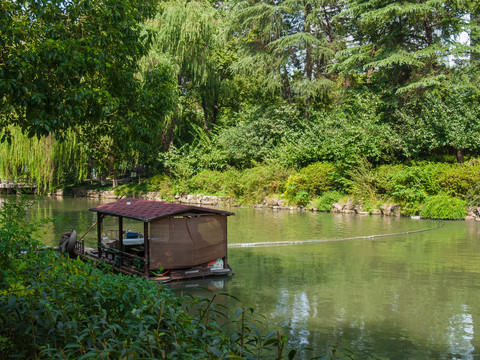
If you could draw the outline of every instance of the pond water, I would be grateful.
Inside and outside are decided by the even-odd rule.
[[[313,347],[322,356],[333,346],[337,346],[343,355],[351,351],[355,359],[480,359],[480,223],[461,221],[442,222],[404,218],[235,208],[236,217],[229,217],[229,243],[270,242],[297,240],[336,240],[359,236],[389,234],[433,228],[433,230],[394,236],[285,246],[234,248],[229,249],[229,262],[235,271],[235,276],[229,281],[217,280],[206,284],[211,288],[226,291],[239,299],[239,303],[228,300],[230,305],[236,307],[244,305],[265,316],[264,321],[269,328],[290,327],[291,345]],[[40,235],[48,245],[56,245],[62,232],[74,227],[81,236],[95,221],[95,215],[87,208],[101,204],[100,200],[65,198],[39,200],[31,211],[32,216],[39,218],[56,216],[62,219]],[[179,285],[176,291],[198,292],[195,281]],[[95,244],[95,230],[86,235],[86,243]],[[125,227],[135,228],[139,224],[126,222]],[[305,358],[311,357],[313,353],[302,353]]]

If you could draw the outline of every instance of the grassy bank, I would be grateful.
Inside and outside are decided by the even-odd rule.
[[[360,162],[357,166],[346,169],[333,163],[318,162],[300,169],[287,168],[273,164],[260,164],[243,170],[229,169],[221,171],[213,170],[205,170],[194,174],[190,173],[176,176],[158,175],[142,180],[141,184],[129,182],[114,189],[115,193],[119,195],[137,196],[147,192],[157,192],[162,199],[174,200],[176,194],[192,194],[215,195],[230,199],[231,203],[242,205],[281,203],[287,206],[297,206],[324,211],[330,211],[334,203],[351,201],[367,212],[373,212],[379,209],[385,204],[397,204],[401,209],[401,214],[406,216],[419,215],[430,218],[455,219],[465,218],[467,207],[480,207],[480,160],[472,159],[463,164],[425,161],[406,164],[389,164],[375,167],[366,162]],[[104,186],[102,189],[112,189]]]

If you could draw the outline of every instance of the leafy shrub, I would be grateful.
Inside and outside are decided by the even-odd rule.
[[[427,195],[435,195],[440,191],[440,187],[438,183],[438,177],[442,170],[443,164],[438,164],[425,162],[414,164],[410,166],[400,165],[390,166],[380,167],[379,171],[381,174],[383,169],[383,186],[385,189],[385,193],[391,196],[397,201],[401,202],[418,201],[423,201]]]
[[[480,166],[473,163],[469,164],[454,164],[440,163],[420,162],[410,166],[402,165],[386,165],[378,167],[376,172],[377,192],[385,194],[393,198],[397,201],[403,203],[418,201],[421,202],[428,196],[436,195],[441,192],[445,192],[452,196],[459,196],[464,197],[474,188],[476,183],[480,177]]]
[[[161,153],[158,155],[158,159],[163,165],[166,172],[174,177],[178,179],[190,179],[193,175],[199,171],[199,167],[198,163],[199,159],[198,155],[194,146],[185,146],[181,148],[177,148],[172,146],[168,152]]]
[[[437,195],[427,198],[420,213],[422,217],[437,219],[463,219],[466,215],[466,210],[467,202],[461,199],[448,196],[446,193],[441,193]]]
[[[442,171],[439,175],[438,182],[442,190],[448,194],[455,197],[465,197],[474,190],[476,185],[480,178],[480,164],[472,163],[467,163],[465,164],[447,164],[443,166]]]
[[[381,194],[381,184],[379,187],[379,178],[378,171],[375,170],[371,164],[363,159],[358,165],[348,172],[348,176],[350,177],[350,182],[349,186],[351,191],[353,195],[363,200],[371,199],[376,197],[376,194]]]
[[[144,184],[122,184],[116,187],[115,186],[114,192],[117,196],[120,195],[124,195],[128,197],[135,197],[145,193],[149,191],[149,188],[147,184],[143,183]]]
[[[476,207],[480,206],[480,180],[475,183],[475,186],[471,188],[468,192],[466,196],[466,200],[470,206],[472,206]]]
[[[320,196],[316,198],[312,199],[311,206],[321,211],[329,212],[332,208],[332,204],[338,202],[341,198],[345,196],[343,193],[336,191],[327,191]]]
[[[296,204],[305,205],[311,197],[315,196],[332,189],[336,175],[336,169],[334,165],[323,162],[318,162],[300,170],[299,172],[290,176],[287,181],[286,186],[285,197]]]
[[[388,124],[381,121],[379,107],[381,106],[379,96],[371,93],[359,93],[343,98],[347,102],[345,106],[329,112],[321,111],[311,111],[311,123],[303,128],[296,129],[282,144],[275,149],[272,157],[285,166],[304,166],[319,161],[329,161],[337,163],[347,168],[355,167],[362,157],[374,163],[383,160],[390,160],[398,150],[399,142],[396,135]]]
[[[238,172],[235,170],[220,171],[212,170],[204,170],[191,178],[188,182],[187,188],[189,193],[200,193],[212,195],[218,195],[225,196],[232,195],[232,184],[234,179],[238,179]]]
[[[40,246],[40,242],[33,239],[33,234],[37,232],[43,225],[51,221],[47,219],[35,222],[27,222],[27,209],[33,205],[33,202],[22,197],[15,200],[11,200],[2,205],[0,212],[0,289],[11,278],[16,276],[15,264],[20,263],[27,263],[34,254],[34,250]]]
[[[380,197],[387,199],[391,199],[402,206],[402,213],[405,215],[412,215],[418,213],[420,207],[426,197],[437,194],[440,189],[438,179],[444,165],[425,162],[411,165],[396,164],[382,165],[374,169],[371,165],[362,163],[350,173],[352,181],[352,192],[357,196],[365,203],[378,203]]]
[[[273,150],[287,139],[291,138],[293,133],[299,128],[299,114],[295,108],[290,106],[276,106],[267,108],[257,107],[250,107],[238,114],[238,118],[234,127],[226,127],[220,130],[213,140],[217,147],[221,149],[229,165],[239,168],[248,168],[255,162],[264,161],[269,158]]]
[[[470,76],[462,71],[461,79],[456,79],[457,84],[452,83],[444,93],[427,92],[421,100],[398,109],[395,112],[397,131],[407,154],[415,157],[427,154],[453,152],[457,149],[462,149],[477,153],[479,149],[480,125],[480,108],[478,98],[478,86],[472,84]]]
[[[258,165],[252,168],[243,170],[240,174],[240,178],[238,180],[238,186],[236,190],[236,195],[238,199],[247,204],[262,203],[266,197],[270,195],[281,193],[285,190],[287,180],[293,171],[274,164],[269,165]]]
[[[261,164],[254,167],[242,170],[233,170],[221,171],[205,170],[196,175],[189,181],[187,187],[189,192],[224,196],[232,198],[245,204],[250,204],[261,203],[265,197],[284,191],[286,181],[292,171],[283,168],[274,164]]]

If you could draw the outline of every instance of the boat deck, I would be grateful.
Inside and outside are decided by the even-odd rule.
[[[79,246],[75,250],[75,255],[89,261],[104,263],[110,265],[115,271],[129,275],[137,275],[144,276],[145,259],[116,249],[110,249],[106,250],[106,246],[102,252],[101,257],[98,256],[98,251],[92,248],[83,246]],[[178,269],[166,270],[161,274],[157,275],[152,272],[149,272],[148,280],[164,283],[166,282],[197,278],[204,278],[214,276],[226,276],[233,275],[233,271],[228,264],[226,268],[216,268],[205,266],[200,266],[188,269]]]

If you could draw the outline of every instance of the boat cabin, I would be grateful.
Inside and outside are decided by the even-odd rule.
[[[82,243],[83,249],[75,249],[76,253],[82,252],[84,256],[92,257],[112,265],[115,269],[124,273],[142,275],[151,280],[166,281],[197,277],[204,277],[214,275],[227,275],[233,273],[227,262],[227,217],[235,214],[230,212],[208,208],[164,202],[129,198],[97,206],[89,209],[97,213],[97,249],[85,250]],[[125,231],[123,219],[131,219],[143,222],[143,232]],[[103,222],[106,216],[112,216],[118,218],[118,229],[103,229]]]

